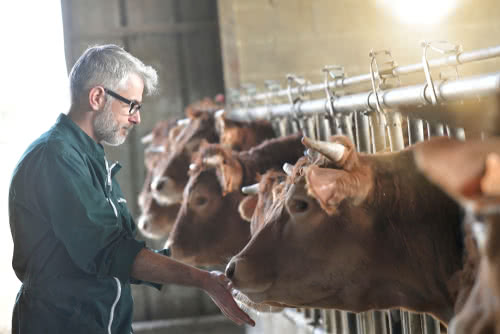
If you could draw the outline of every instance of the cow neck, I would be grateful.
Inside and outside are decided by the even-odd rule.
[[[464,251],[460,226],[459,207],[440,190],[428,182],[422,174],[416,171],[411,151],[405,151],[382,155],[371,158],[360,156],[364,163],[371,163],[374,171],[374,188],[370,195],[371,206],[376,214],[376,223],[392,238],[387,251],[392,253],[391,257],[399,267],[395,271],[401,295],[391,293],[399,305],[416,311],[432,313],[445,322],[449,321],[452,316],[457,293],[456,277],[463,267]],[[434,213],[429,215],[430,209]],[[427,255],[432,251],[432,256]]]

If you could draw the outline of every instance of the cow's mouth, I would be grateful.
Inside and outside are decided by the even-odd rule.
[[[283,306],[277,303],[273,303],[269,304],[257,301],[258,297],[254,294],[251,299],[245,294],[238,290],[234,289],[233,291],[233,295],[238,304],[243,310],[247,311],[252,310],[265,313],[274,313],[281,312],[285,306]]]

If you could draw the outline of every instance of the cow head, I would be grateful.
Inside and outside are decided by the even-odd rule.
[[[150,169],[147,173],[143,188],[139,196],[138,201],[141,212],[137,222],[137,226],[142,235],[148,238],[155,239],[161,239],[166,237],[172,228],[180,206],[178,203],[166,205],[160,205],[153,197],[151,190],[151,184],[152,172]]]
[[[266,121],[242,122],[230,120],[226,118],[223,112],[217,114],[216,123],[217,130],[220,135],[220,144],[238,151],[248,150],[266,139],[274,138],[275,135],[270,122]]]
[[[198,117],[189,121],[179,132],[173,141],[169,145],[168,151],[162,160],[156,166],[153,170],[151,189],[155,200],[161,205],[180,203],[182,199],[182,192],[188,180],[188,170],[192,155],[196,152],[203,141],[216,142],[218,138],[215,130],[213,113],[201,113]]]
[[[190,177],[183,194],[183,200],[173,229],[167,242],[173,257],[187,263],[198,265],[224,265],[230,257],[238,252],[249,239],[249,225],[238,215],[238,205],[243,196],[239,191],[233,191],[233,178],[229,175],[231,168],[242,169],[237,160],[232,157],[230,152],[217,145],[208,145],[200,151],[190,169]],[[238,188],[242,179],[238,180]]]
[[[488,139],[484,141],[472,141],[462,142],[446,138],[432,140],[424,146],[418,146],[415,152],[417,164],[430,179],[441,187],[451,196],[464,207],[467,212],[463,228],[471,230],[475,238],[475,246],[479,252],[479,267],[472,290],[466,301],[450,324],[449,333],[458,334],[465,334],[494,333],[500,332],[500,251],[499,247],[500,243],[500,139]]]
[[[428,296],[416,299],[414,294],[423,293],[422,277],[417,277],[418,267],[413,261],[431,261],[430,266],[439,266],[430,256],[424,259],[418,253],[419,246],[434,248],[433,242],[426,233],[417,233],[421,226],[415,222],[442,218],[439,209],[448,212],[453,203],[415,171],[411,154],[407,151],[373,157],[356,153],[352,143],[345,137],[336,136],[329,142],[315,142],[305,138],[304,145],[322,154],[317,158],[304,157],[297,162],[284,183],[275,183],[264,204],[250,205],[259,208],[252,216],[252,238],[242,251],[232,258],[226,269],[226,275],[233,281],[233,286],[257,303],[269,303],[300,307],[336,308],[358,312],[376,308],[381,309],[404,306],[421,312],[422,303]],[[457,254],[443,271],[450,275],[460,266],[461,255]],[[428,310],[446,318],[438,309]],[[445,247],[456,247],[455,240]],[[411,244],[407,239],[415,233]],[[427,191],[428,199],[420,198]],[[424,200],[420,208],[417,203]],[[455,215],[458,221],[458,208]]]

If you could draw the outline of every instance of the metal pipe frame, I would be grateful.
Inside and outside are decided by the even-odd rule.
[[[451,81],[436,81],[435,86],[438,102],[458,101],[464,99],[481,97],[500,92],[500,71],[486,74],[473,76]],[[228,118],[237,121],[250,121],[280,117],[293,116],[294,112],[302,116],[308,116],[318,113],[328,112],[327,99],[317,99],[301,102],[296,104],[293,112],[289,104],[272,105],[249,108],[239,108],[225,111]],[[381,108],[396,108],[400,106],[419,106],[431,103],[431,92],[427,84],[421,84],[391,89],[378,92]],[[338,97],[333,102],[335,112],[339,113],[351,112],[357,110],[376,110],[376,98],[372,91]]]
[[[500,56],[500,45],[487,48],[480,49],[467,52],[463,52],[456,55],[450,55],[445,57],[428,60],[429,68],[436,68],[448,66],[453,66],[471,62],[484,60]],[[362,75],[337,79],[328,83],[329,89],[338,89],[362,83],[366,83],[371,81],[371,74],[364,74]],[[244,103],[250,103],[258,101],[264,101],[278,97],[286,97],[290,92],[286,89],[261,93],[253,95],[245,95],[240,97],[239,102]],[[404,66],[398,66],[394,68],[392,74],[395,76],[423,71],[424,67],[422,63],[418,63]],[[326,85],[324,82],[319,84],[311,84],[301,87],[296,87],[291,89],[290,93],[295,94],[305,94],[320,91],[325,89]]]

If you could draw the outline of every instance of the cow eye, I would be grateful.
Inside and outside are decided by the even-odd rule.
[[[308,202],[300,199],[293,199],[289,201],[288,206],[291,213],[300,213],[306,211],[308,208]]]
[[[201,206],[207,203],[207,201],[208,201],[206,197],[200,197],[202,196],[195,198],[194,204],[197,206]]]

